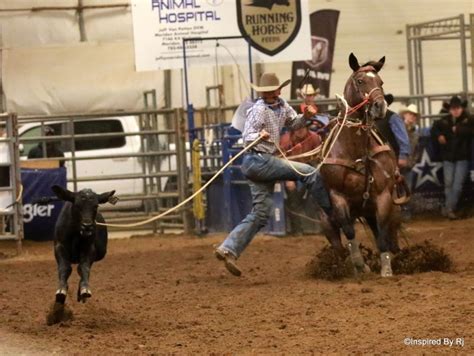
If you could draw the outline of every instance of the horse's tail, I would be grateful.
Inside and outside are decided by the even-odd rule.
[[[398,173],[398,174],[396,178],[396,182],[392,193],[392,200],[395,205],[401,205],[405,204],[409,202],[411,197],[411,192],[409,187],[404,177]]]

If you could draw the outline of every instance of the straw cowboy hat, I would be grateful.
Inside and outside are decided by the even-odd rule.
[[[401,110],[400,109],[400,114],[402,114],[406,112],[409,112],[414,114],[419,117],[420,115],[420,113],[419,113],[416,105],[415,104],[411,104],[409,105]]]
[[[301,92],[302,94],[306,96],[309,95],[315,95],[319,93],[321,91],[318,89],[315,90],[312,84],[306,84],[302,87]]]
[[[280,84],[280,82],[278,78],[275,73],[263,73],[260,79],[260,85],[258,86],[252,83],[251,84],[252,87],[255,91],[260,92],[269,92],[277,90],[282,88],[289,84],[292,80],[287,80]]]

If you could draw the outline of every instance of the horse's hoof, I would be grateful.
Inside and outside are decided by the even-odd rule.
[[[361,272],[366,273],[370,273],[371,271],[370,267],[366,264],[364,263],[363,271]]]
[[[67,289],[65,288],[61,288],[56,291],[56,303],[64,304],[66,299],[67,293]]]
[[[355,267],[360,272],[364,272],[366,264],[360,251],[359,244],[357,241],[352,241],[354,242],[349,242],[348,245],[347,244],[350,253],[350,257],[352,262]]]
[[[89,288],[83,287],[79,289],[81,290],[80,291],[78,295],[78,302],[82,302],[85,303],[89,297],[90,298],[92,296],[91,291]]]
[[[393,276],[393,272],[391,266],[391,258],[390,253],[386,252],[381,254],[381,276],[384,277],[391,277]]]

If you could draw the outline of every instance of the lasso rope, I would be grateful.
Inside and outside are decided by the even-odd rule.
[[[233,157],[213,176],[198,190],[193,194],[180,203],[166,211],[160,214],[139,222],[126,224],[122,224],[104,223],[96,222],[96,224],[101,226],[118,227],[135,227],[145,225],[161,218],[180,208],[181,207],[186,204],[203,191],[229,166],[238,158],[257,144],[262,140],[262,136],[260,136],[252,142],[242,150]]]
[[[342,101],[345,107],[345,112],[344,117],[340,126],[325,155],[322,160],[315,168],[312,172],[306,173],[300,172],[286,155],[276,142],[275,145],[282,156],[294,171],[298,174],[302,176],[309,176],[319,171],[322,166],[329,155],[337,139],[340,134],[346,123],[349,112],[349,106],[343,96],[336,94],[336,98],[337,97]],[[366,103],[365,99],[362,103]],[[356,107],[352,108],[353,109]]]
[[[263,139],[263,136],[261,135],[233,157],[213,176],[198,190],[179,204],[162,213],[145,220],[134,223],[124,224],[102,223],[96,221],[96,225],[114,227],[135,227],[144,225],[164,217],[186,204],[203,191],[229,166],[238,158],[257,144]],[[336,95],[343,103],[345,107],[345,114],[342,122],[324,158],[311,173],[304,173],[299,171],[285,154],[278,144],[279,143],[274,143],[284,159],[296,173],[302,176],[309,176],[317,172],[321,167],[331,151],[336,141],[346,122],[348,114],[349,107],[346,100],[337,94]]]

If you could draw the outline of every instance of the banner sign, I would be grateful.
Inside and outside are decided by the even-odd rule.
[[[132,10],[136,71],[183,68],[183,38],[245,36],[253,48],[252,57],[253,62],[269,62],[301,60],[309,60],[311,56],[309,17],[302,15],[308,13],[308,0],[239,0],[235,1],[219,0],[132,0]],[[201,65],[210,66],[215,65],[216,43],[212,41],[197,41],[186,43],[186,55],[191,65]],[[247,61],[248,46],[246,40],[238,39],[228,43],[222,41],[228,51],[220,51],[218,61],[220,65],[232,64],[236,61],[243,63]]]
[[[421,159],[412,169],[411,173],[412,179],[410,183],[412,191],[412,197],[409,204],[412,208],[414,213],[421,212],[439,212],[444,203],[445,198],[444,193],[443,164],[439,161],[438,146],[431,138],[428,131],[423,133],[425,135],[420,137],[419,144],[420,152],[422,152]],[[471,159],[470,166],[471,164],[469,178],[464,188],[464,193],[461,198],[459,203],[461,206],[466,203],[474,200],[474,159]],[[474,154],[474,143],[472,149]]]
[[[296,90],[299,84],[305,75],[306,71],[309,69],[309,75],[306,84],[312,84],[315,89],[319,89],[319,94],[325,97],[329,97],[333,58],[334,53],[337,25],[338,23],[339,11],[335,10],[320,10],[312,13],[310,16],[311,38],[312,46],[311,50],[312,56],[311,60],[303,61],[294,61],[292,67],[291,99],[298,99]]]
[[[66,168],[63,167],[55,169],[21,169],[21,181],[24,189],[23,194],[23,215],[25,239],[40,241],[52,240],[54,237],[54,228],[61,209],[63,205],[63,201],[53,202],[46,205],[31,204],[36,200],[42,197],[51,197],[55,195],[51,190],[51,186],[56,185],[66,188]]]

